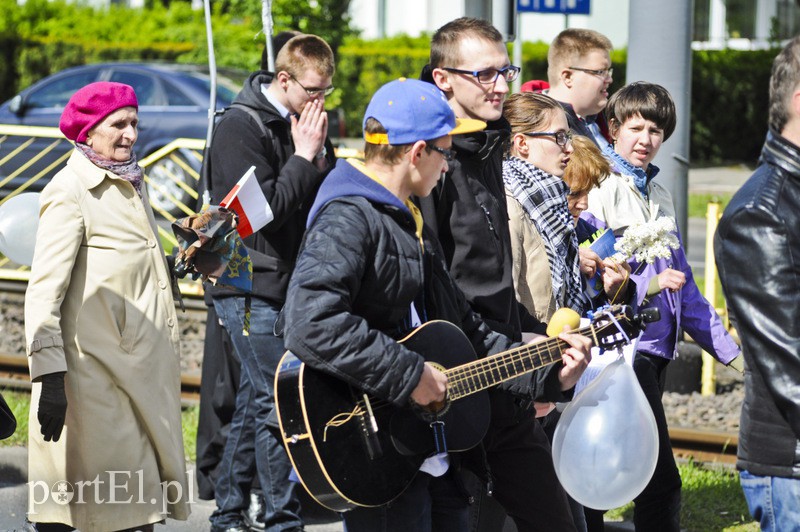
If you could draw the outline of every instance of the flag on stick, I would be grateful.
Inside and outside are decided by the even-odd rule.
[[[255,174],[255,166],[251,166],[248,170],[222,201],[220,205],[235,212],[239,218],[237,230],[241,237],[245,238],[267,225],[275,217],[257,181]]]

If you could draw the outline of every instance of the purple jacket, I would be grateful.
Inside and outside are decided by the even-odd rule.
[[[694,280],[691,268],[687,261],[681,236],[677,234],[681,246],[673,251],[670,259],[658,259],[652,264],[641,264],[633,260],[629,261],[633,273],[631,277],[637,288],[637,298],[640,308],[651,307],[660,308],[661,320],[647,325],[638,347],[639,351],[669,359],[675,359],[679,331],[682,327],[702,348],[722,363],[726,365],[739,354],[739,347],[730,335],[713,307],[701,294]],[[677,292],[665,291],[647,298],[647,292],[651,279],[668,268],[682,271],[686,276],[686,284]],[[587,211],[580,216],[597,227],[607,227],[608,224]]]

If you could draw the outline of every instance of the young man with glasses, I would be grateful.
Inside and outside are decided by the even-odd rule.
[[[386,84],[375,93],[364,116],[365,161],[339,161],[320,188],[310,214],[308,232],[289,286],[286,309],[286,346],[309,367],[329,373],[396,407],[412,404],[426,406],[446,400],[447,376],[410,347],[395,341],[423,322],[444,319],[461,328],[479,359],[520,344],[491,330],[469,305],[448,272],[438,244],[411,198],[427,196],[448,170],[451,141],[484,128],[482,121],[458,119],[437,87],[418,80],[400,79]],[[452,469],[461,453],[439,454],[427,459],[404,492],[388,504],[372,507],[357,507],[342,514],[348,532],[467,531],[468,502]],[[589,339],[573,334],[560,335],[570,346],[563,362],[554,365],[567,387],[581,374],[588,355]]]
[[[216,511],[211,515],[212,531],[248,531],[241,514],[249,505],[248,490],[254,470],[258,475],[265,499],[265,526],[267,530],[302,530],[296,483],[289,481],[291,466],[283,446],[270,432],[266,421],[273,408],[273,380],[278,363],[285,350],[278,319],[286,298],[286,291],[304,232],[306,217],[315,193],[325,174],[334,163],[332,146],[327,138],[327,116],[324,110],[325,98],[333,88],[334,58],[330,47],[316,35],[293,36],[280,50],[275,61],[275,73],[260,71],[252,73],[231,108],[226,111],[215,128],[210,150],[212,202],[218,204],[250,167],[256,166],[255,173],[272,213],[272,221],[244,241],[253,264],[253,291],[250,303],[249,335],[245,335],[246,296],[220,287],[208,286],[219,319],[230,336],[235,352],[241,362],[241,376],[235,411],[215,486]]]
[[[548,78],[550,86],[547,94],[559,102],[567,113],[570,128],[573,132],[591,138],[602,150],[610,141],[607,124],[602,112],[608,101],[609,96],[608,89],[613,80],[613,70],[610,57],[612,45],[609,39],[596,31],[585,29],[568,29],[561,32],[552,42],[548,51]]]
[[[520,68],[511,65],[502,36],[490,23],[480,19],[460,18],[442,26],[432,37],[430,63],[423,71],[423,78],[436,84],[444,93],[457,117],[478,119],[488,122],[487,130],[454,138],[453,145],[456,156],[443,179],[429,197],[420,200],[425,222],[435,229],[441,242],[448,268],[472,307],[491,328],[516,340],[522,339],[524,332],[544,332],[544,325],[531,316],[516,299],[512,275],[512,263],[507,210],[502,178],[503,147],[509,136],[508,123],[502,119],[503,107],[511,83],[517,76]],[[501,530],[505,519],[503,509],[514,519],[519,530],[575,530],[565,493],[555,474],[548,440],[534,417],[533,401],[561,401],[569,399],[571,390],[563,391],[557,373],[550,367],[534,373],[515,387],[501,387],[491,390],[492,424],[482,446],[464,457],[464,465],[476,475],[464,474],[472,498],[470,530]]]

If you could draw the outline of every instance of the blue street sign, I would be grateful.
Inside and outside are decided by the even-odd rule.
[[[590,0],[517,0],[517,4],[518,12],[554,13],[559,14],[577,14],[590,15]]]

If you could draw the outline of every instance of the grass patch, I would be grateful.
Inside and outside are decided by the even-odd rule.
[[[21,392],[14,392],[3,389],[1,390],[3,397],[12,411],[17,421],[17,425],[15,433],[5,440],[0,440],[0,446],[23,446],[27,445],[28,424],[28,416],[30,401],[30,394]]]
[[[691,218],[706,218],[707,206],[710,201],[717,201],[721,203],[720,211],[721,213],[730,201],[732,194],[728,193],[714,194],[706,193],[704,194],[689,194],[688,198],[687,215]]]
[[[727,532],[757,532],[760,526],[750,517],[745,499],[739,483],[738,473],[734,470],[718,468],[711,468],[691,462],[678,464],[683,484],[682,490],[681,527],[688,532],[722,531]],[[632,521],[633,515],[633,502],[621,507],[610,510],[605,514],[607,519],[619,521],[625,520]]]
[[[27,445],[28,429],[28,419],[30,404],[30,394],[5,390],[0,390],[15,416],[17,420],[17,428],[14,434],[6,440],[0,441],[0,447]],[[196,440],[199,412],[199,407],[193,406],[182,410],[182,433],[186,459],[194,462],[196,458]]]
[[[716,291],[715,296],[715,301],[712,302],[715,308],[720,309],[725,309],[727,304],[725,299],[721,285],[721,282],[718,276],[715,276]],[[704,276],[695,276],[694,278],[700,292],[705,297],[705,280]]]

